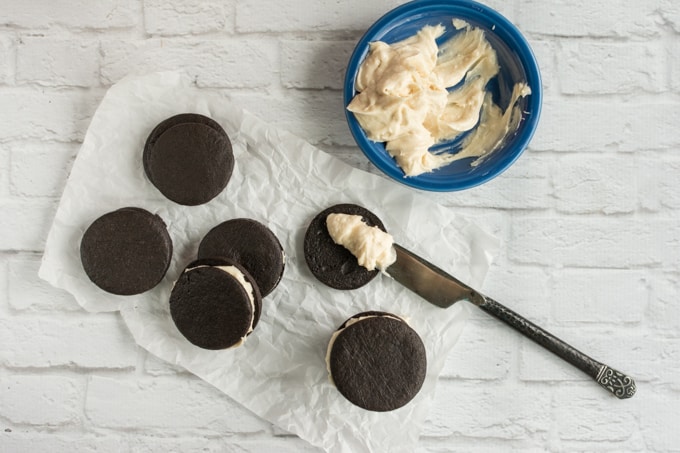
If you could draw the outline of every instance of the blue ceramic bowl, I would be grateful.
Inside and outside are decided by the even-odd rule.
[[[514,84],[524,81],[530,88],[532,94],[518,101],[523,114],[519,128],[506,139],[503,145],[474,168],[470,164],[474,158],[462,159],[432,172],[412,177],[404,177],[403,171],[385,149],[385,144],[369,140],[352,113],[345,110],[350,130],[360,148],[373,164],[390,177],[399,182],[419,189],[433,191],[453,191],[466,189],[482,184],[500,174],[516,160],[527,146],[538,124],[542,99],[542,87],[538,65],[529,45],[518,29],[499,13],[484,5],[468,0],[416,0],[396,8],[386,14],[371,26],[358,43],[350,59],[345,78],[344,91],[344,102],[345,108],[355,95],[355,79],[359,68],[368,53],[370,42],[377,41],[393,43],[414,35],[424,26],[441,24],[446,27],[446,33],[439,39],[438,44],[447,40],[457,32],[451,24],[453,18],[461,19],[485,31],[487,39],[496,52],[500,69],[498,74],[489,84],[488,88],[493,94],[495,103],[505,110]],[[465,135],[451,141],[436,144],[433,149],[455,148]]]

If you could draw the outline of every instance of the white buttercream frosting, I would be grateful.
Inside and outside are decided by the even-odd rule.
[[[380,41],[370,43],[368,55],[360,66],[356,80],[357,94],[347,107],[356,117],[369,139],[386,143],[386,148],[408,177],[432,171],[456,160],[487,155],[499,147],[507,132],[517,128],[521,117],[516,100],[531,93],[526,84],[518,84],[505,113],[494,111],[499,110],[486,91],[487,84],[499,71],[496,53],[485,37],[484,31],[458,19],[452,19],[453,27],[460,31],[438,48],[436,40],[445,33],[445,26],[425,26],[414,36],[390,45]],[[429,151],[430,147],[439,142],[453,139],[466,132],[476,127],[476,138],[467,140],[458,154],[442,153],[436,154]]]
[[[370,271],[377,269],[383,271],[396,261],[396,252],[393,246],[393,237],[379,228],[369,226],[363,221],[361,216],[338,213],[332,213],[327,216],[326,225],[329,233],[334,242],[346,248],[356,257],[359,264]]]

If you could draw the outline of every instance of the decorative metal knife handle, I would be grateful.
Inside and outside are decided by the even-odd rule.
[[[632,378],[593,359],[506,307],[492,299],[474,291],[469,300],[483,310],[512,327],[527,337],[578,368],[591,377],[604,388],[614,394],[617,398],[624,399],[632,397],[636,391],[636,385]]]

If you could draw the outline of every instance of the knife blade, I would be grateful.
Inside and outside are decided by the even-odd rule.
[[[469,300],[475,292],[474,290],[446,272],[397,244],[393,244],[396,254],[396,260],[393,264],[386,268],[385,272],[405,287],[414,292],[431,303],[442,308],[446,308],[461,300]]]

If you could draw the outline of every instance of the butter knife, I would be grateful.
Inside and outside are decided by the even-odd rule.
[[[604,388],[620,399],[632,398],[636,391],[636,384],[632,378],[586,355],[493,299],[478,292],[436,266],[421,258],[397,244],[394,244],[397,260],[384,271],[401,284],[436,306],[446,308],[459,301],[466,300],[488,313],[584,372]]]

